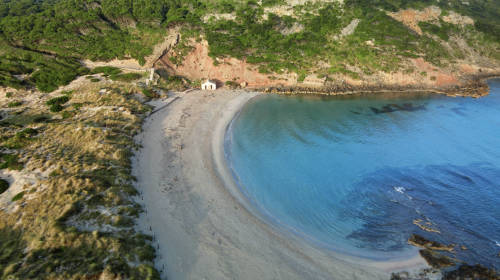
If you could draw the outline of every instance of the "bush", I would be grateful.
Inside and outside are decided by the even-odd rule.
[[[142,91],[142,92],[146,97],[151,98],[157,98],[159,97],[158,94],[157,94],[152,90],[148,88],[144,88]]]
[[[120,74],[112,75],[111,74],[110,79],[117,81],[130,82],[141,78],[142,76],[141,74],[137,73],[128,73],[124,74]]]
[[[49,105],[49,108],[51,112],[59,112],[63,110],[65,108],[60,104],[63,104],[69,101],[70,97],[67,95],[63,95],[65,96],[61,96],[53,98],[47,101],[46,104]]]
[[[65,63],[57,61],[52,61],[49,65],[45,65],[35,72],[30,76],[30,80],[34,83],[39,90],[45,92],[51,92],[55,90],[60,86],[69,84],[73,80],[79,75],[85,72],[76,62],[69,63]]]
[[[130,218],[125,216],[115,216],[113,220],[113,225],[117,227],[129,227],[134,225],[134,221]]]
[[[9,185],[8,181],[4,180],[5,179],[0,179],[0,194],[1,194],[6,191],[9,187]]]
[[[22,199],[25,193],[23,190],[22,192],[20,192],[13,197],[12,200],[12,201],[16,201]]]
[[[63,95],[65,96],[56,97],[49,100],[45,103],[48,105],[63,104],[69,101],[69,96]]]
[[[49,111],[56,113],[54,112],[59,112],[63,110],[65,108],[62,105],[58,104],[52,104],[54,105],[50,105],[49,109],[51,110]]]
[[[0,154],[0,169],[4,169],[6,168],[12,170],[20,170],[23,168],[23,164],[18,161],[18,156],[14,154]]]
[[[225,85],[231,89],[235,89],[240,88],[240,85],[237,83],[233,81],[227,81],[226,80]]]
[[[23,138],[27,138],[27,137],[36,135],[39,132],[35,129],[31,128],[26,128],[16,133],[16,137]]]
[[[62,111],[62,117],[63,119],[67,119],[73,117],[74,113],[68,111],[64,111],[63,113]]]
[[[9,98],[13,96],[13,92],[7,92],[6,95],[7,98]]]
[[[14,102],[9,102],[8,105],[9,108],[21,106],[23,104],[22,101],[12,101]]]
[[[22,114],[18,115],[14,115],[1,121],[0,126],[6,126],[10,125],[17,126],[26,126],[35,123],[41,123],[50,121],[51,116],[47,114],[32,114],[34,115],[26,114]]]
[[[101,73],[108,76],[115,75],[117,75],[121,73],[121,70],[115,67],[107,66],[100,66],[102,67],[97,67],[92,69],[91,72],[92,74],[96,74]]]

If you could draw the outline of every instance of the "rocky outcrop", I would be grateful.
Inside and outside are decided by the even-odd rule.
[[[430,232],[440,233],[440,231],[436,229],[431,227],[432,225],[432,223],[430,222],[425,222],[425,224],[423,224],[423,220],[419,219],[417,219],[413,221],[413,224],[417,226],[421,229],[425,231]]]
[[[441,244],[437,242],[428,240],[421,236],[420,235],[412,234],[410,238],[408,239],[408,243],[411,245],[422,248],[431,250],[444,251],[452,252],[454,249],[455,245],[451,244],[452,245],[447,245]]]
[[[439,7],[434,6],[430,6],[421,10],[410,9],[402,10],[396,12],[388,13],[388,15],[392,17],[396,20],[401,22],[408,27],[420,35],[424,34],[419,26],[419,22],[428,22],[437,21],[441,18],[446,22],[458,25],[473,25],[474,21],[470,17],[461,15],[452,11],[448,13],[448,15],[441,17],[442,11]]]
[[[418,252],[432,268],[440,270],[444,273],[443,280],[481,279],[482,280],[500,280],[500,275],[495,270],[487,268],[479,264],[473,265],[466,264],[455,258],[450,257],[438,251],[444,251],[452,254],[456,245],[444,245],[434,241],[429,240],[419,235],[413,234],[408,240],[409,244],[423,249]],[[392,279],[411,279],[404,274],[399,273],[393,275]],[[466,246],[460,246],[461,250],[466,250]],[[450,266],[455,268],[450,270]]]
[[[487,95],[489,91],[489,87],[484,80],[475,77],[467,83],[461,86],[457,85],[444,87],[434,87],[423,85],[408,85],[386,84],[381,83],[377,84],[354,85],[347,83],[339,83],[321,87],[293,86],[273,86],[256,88],[256,90],[266,93],[272,93],[290,95],[302,94],[303,95],[342,95],[362,93],[373,93],[396,92],[413,92],[434,93],[441,94],[453,97],[469,97],[478,98]]]
[[[353,34],[360,21],[359,19],[353,19],[350,23],[350,24],[343,28],[341,31],[340,37],[344,37]]]
[[[451,271],[445,273],[443,280],[451,280],[470,279],[493,280],[500,280],[500,275],[496,271],[492,270],[478,264],[476,265],[472,265],[462,264],[458,269]]]
[[[424,34],[418,24],[418,23],[423,21],[426,22],[436,20],[438,19],[441,13],[441,9],[435,6],[431,6],[422,10],[418,10],[412,9],[401,10],[397,12],[388,13],[388,15],[392,17],[396,20],[401,22],[408,27],[420,35]]]
[[[449,257],[433,251],[432,250],[424,249],[425,250],[420,250],[419,252],[422,258],[424,258],[429,265],[434,268],[444,268],[454,266],[456,265],[455,261],[451,258]]]
[[[246,82],[249,87],[261,87],[271,85],[292,85],[296,83],[296,74],[284,75],[271,75],[260,73],[256,66],[245,61],[235,58],[223,58],[214,60],[209,56],[208,43],[205,41],[197,43],[193,43],[193,49],[186,56],[182,58],[182,63],[180,66],[173,63],[170,57],[175,57],[179,55],[175,50],[171,50],[161,57],[155,66],[157,68],[162,68],[171,74],[183,76],[193,80],[200,80],[209,78],[218,81],[223,84],[227,81],[231,81],[239,84]]]

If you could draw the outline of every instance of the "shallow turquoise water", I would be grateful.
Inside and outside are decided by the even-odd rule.
[[[226,134],[225,150],[228,163],[242,192],[265,219],[285,230],[326,248],[357,256],[375,259],[392,259],[415,255],[416,249],[406,244],[408,238],[413,232],[446,244],[452,243],[466,246],[468,250],[457,250],[457,258],[472,263],[479,263],[500,269],[500,112],[500,80],[491,80],[491,95],[480,99],[452,98],[435,95],[379,95],[327,98],[307,97],[261,96],[249,102],[235,118]],[[419,218],[442,233],[424,232],[412,223]]]

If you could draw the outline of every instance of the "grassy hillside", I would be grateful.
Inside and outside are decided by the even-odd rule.
[[[86,69],[80,67],[79,59],[104,60],[128,57],[137,59],[140,63],[144,63],[144,56],[150,54],[155,43],[161,40],[166,25],[173,21],[178,22],[189,16],[183,7],[190,1],[165,1],[161,0],[121,1],[50,0],[44,1],[29,0],[23,1],[15,0],[0,2],[0,85],[17,88],[34,85],[40,90],[49,92],[61,85],[66,84],[77,76],[86,73]],[[28,75],[20,80],[13,75]]]
[[[410,7],[421,7],[435,3],[416,2],[397,4],[397,1],[374,3],[370,1],[348,1],[343,5],[332,3],[308,4],[294,7],[293,15],[279,16],[272,13],[265,13],[266,6],[248,4],[234,8],[235,19],[213,20],[203,27],[203,31],[209,43],[211,55],[215,57],[229,56],[246,59],[250,62],[259,64],[263,73],[279,73],[285,70],[304,75],[308,72],[315,72],[323,76],[335,73],[351,73],[353,68],[361,69],[358,73],[370,74],[377,71],[387,72],[400,70],[404,66],[401,62],[407,58],[416,58],[421,57],[437,66],[445,66],[467,56],[462,47],[456,47],[456,38],[462,38],[466,40],[470,48],[478,51],[487,58],[500,59],[498,31],[499,27],[494,15],[499,15],[497,6],[484,16],[475,13],[475,9],[466,9],[461,6],[450,6],[443,9],[443,14],[448,10],[456,10],[470,15],[479,20],[476,26],[460,26],[441,21],[431,22],[423,22],[425,32],[421,36],[388,15],[387,11]],[[339,38],[342,29],[355,19],[360,19],[359,24],[352,34]],[[291,33],[283,32],[294,26],[300,27],[297,32]],[[316,67],[319,60],[330,66],[326,68]]]
[[[183,24],[185,34],[205,37],[209,44],[211,57],[231,56],[246,59],[250,62],[258,65],[263,73],[295,72],[302,75],[317,71],[323,76],[333,73],[368,74],[377,71],[405,70],[401,61],[409,57],[421,57],[438,66],[447,65],[470,54],[457,45],[457,38],[465,40],[470,48],[485,57],[499,60],[500,24],[500,2],[496,0],[462,2],[458,1],[348,0],[343,4],[330,1],[306,2],[293,8],[294,14],[279,15],[265,10],[288,3],[281,0],[247,1],[225,0],[122,0],[118,1],[60,0],[15,0],[0,2],[0,85],[18,88],[34,86],[43,91],[49,92],[88,71],[79,64],[80,59],[109,60],[116,58],[135,58],[142,64],[146,55],[150,54],[155,43],[161,40],[168,26]],[[443,16],[452,11],[472,18],[475,25],[463,26],[445,23],[441,20],[423,23],[424,34],[417,34],[401,23],[388,16],[388,12],[408,8],[421,9],[430,5],[441,7]],[[337,35],[354,19],[359,19],[360,23],[353,33],[340,39]],[[206,21],[209,16],[218,14],[230,14],[232,19],[216,18]],[[319,69],[314,66],[319,61],[329,64],[329,68]],[[367,45],[367,40],[374,44]]]
[[[4,182],[0,204],[0,279],[100,279],[159,279],[159,274],[153,267],[155,251],[151,244],[151,238],[134,230],[134,219],[142,212],[141,207],[131,198],[138,193],[132,185],[134,179],[131,175],[131,151],[135,147],[133,136],[140,131],[142,120],[150,109],[137,100],[137,89],[126,84],[108,81],[104,83],[89,83],[75,89],[50,96],[23,91],[18,91],[0,99],[0,106],[7,109],[2,112],[3,118],[0,122],[0,168],[9,180]]]

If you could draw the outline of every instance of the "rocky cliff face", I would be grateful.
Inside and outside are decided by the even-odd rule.
[[[330,86],[334,84],[346,84],[354,86],[376,86],[385,85],[389,87],[394,86],[401,86],[429,88],[442,88],[467,85],[475,76],[500,75],[500,68],[494,65],[480,65],[465,61],[457,62],[449,67],[443,68],[435,66],[421,58],[412,58],[405,61],[406,69],[414,69],[411,71],[405,70],[393,72],[385,72],[381,71],[370,75],[362,74],[357,78],[341,73],[331,75],[329,79],[313,74],[309,74],[302,81],[298,81],[297,73],[277,74],[268,74],[260,73],[257,65],[235,58],[228,58],[214,59],[209,56],[208,44],[205,40],[197,43],[193,43],[193,49],[184,57],[180,65],[176,65],[170,58],[178,56],[174,47],[167,52],[153,65],[158,69],[164,69],[171,74],[185,77],[192,80],[214,79],[222,85],[229,81],[255,88],[275,86],[294,87],[309,87],[318,88]]]
[[[176,65],[170,58],[179,56],[175,49],[171,49],[160,58],[154,66],[159,69],[165,69],[172,74],[186,77],[192,80],[212,79],[222,83],[229,81],[235,82],[239,84],[245,82],[251,87],[261,87],[271,85],[292,85],[296,83],[293,75],[279,75],[273,76],[260,73],[255,65],[250,64],[245,61],[234,58],[229,58],[213,59],[209,55],[208,44],[205,40],[201,42],[192,42],[192,51],[182,58],[182,64]]]

